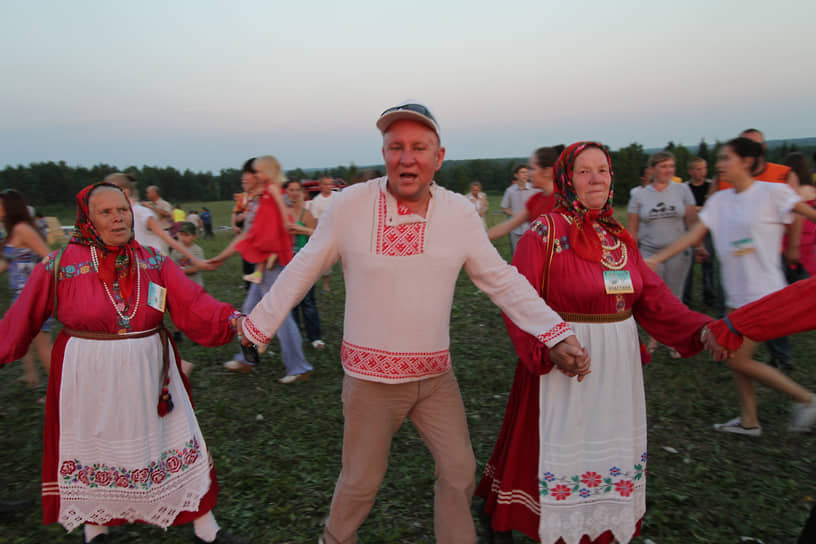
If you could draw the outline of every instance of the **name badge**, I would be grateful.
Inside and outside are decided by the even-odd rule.
[[[730,242],[730,245],[733,255],[738,256],[754,253],[756,249],[752,238],[748,237]]]
[[[605,288],[607,294],[627,294],[634,293],[634,289],[629,271],[622,270],[620,271],[604,271],[603,273]]]
[[[160,312],[164,313],[166,301],[166,288],[152,282],[150,282],[148,290],[147,302],[148,306],[155,309]]]

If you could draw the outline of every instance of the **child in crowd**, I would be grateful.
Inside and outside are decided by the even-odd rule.
[[[179,227],[177,236],[180,243],[195,257],[204,260],[204,255],[203,250],[195,243],[197,236],[197,227],[191,222],[182,222]],[[191,280],[203,286],[203,278],[200,269],[192,263],[190,259],[175,249],[171,249],[170,254],[171,259],[180,267]]]
[[[182,222],[179,223],[177,235],[178,240],[193,257],[204,260],[204,253],[202,248],[195,243],[197,236],[197,228],[192,222]],[[171,248],[169,256],[185,273],[191,280],[203,286],[203,278],[200,268],[192,263],[190,259],[179,251]],[[183,359],[181,363],[183,373],[189,378],[195,364]],[[182,333],[174,326],[172,327],[174,339],[178,345],[182,339]]]
[[[276,248],[291,247],[292,242],[284,219],[288,213],[283,197],[284,190],[283,185],[284,179],[282,175],[270,181],[264,189],[265,193],[274,199],[276,206],[272,208],[279,212],[279,216],[270,218],[270,228],[266,229],[265,243]],[[271,255],[255,263],[255,269],[252,273],[244,275],[241,279],[252,283],[261,284],[264,271],[273,268],[278,258],[277,248]]]

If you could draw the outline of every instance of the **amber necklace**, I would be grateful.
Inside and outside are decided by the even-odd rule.
[[[140,268],[134,254],[134,259],[137,271],[136,283],[137,285],[136,301],[133,310],[129,316],[124,315],[119,308],[106,283],[102,280],[103,287],[117,314],[123,323],[128,327],[130,320],[133,319],[139,307],[140,293],[141,286],[140,277]],[[99,272],[100,267],[96,251],[94,246],[91,246],[91,259],[97,273]]]

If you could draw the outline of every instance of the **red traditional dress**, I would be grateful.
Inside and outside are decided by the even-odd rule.
[[[277,254],[277,264],[284,266],[288,264],[293,257],[292,244],[292,236],[288,231],[276,199],[268,192],[278,190],[276,185],[272,184],[267,187],[259,198],[257,205],[250,204],[250,216],[247,220],[250,224],[246,237],[236,245],[236,249],[247,262],[254,263],[264,263],[272,254]]]
[[[626,542],[637,533],[645,508],[646,452],[646,416],[641,364],[642,358],[635,319],[660,342],[674,347],[686,357],[700,351],[699,330],[710,318],[688,310],[644,263],[638,251],[629,250],[624,270],[629,272],[635,293],[610,296],[605,290],[602,264],[580,259],[570,248],[568,238],[568,217],[555,212],[532,223],[531,229],[521,240],[512,262],[553,308],[563,316],[592,357],[592,372],[581,382],[555,371],[536,346],[534,339],[507,321],[508,330],[520,359],[499,438],[476,495],[486,498],[486,510],[496,531],[518,530],[541,542],[552,543],[562,538],[568,544],[593,540]]]
[[[698,332],[711,318],[688,310],[644,262],[634,241],[612,215],[612,187],[605,208],[590,211],[578,200],[571,178],[577,156],[589,147],[604,149],[599,143],[579,142],[566,148],[555,165],[558,209],[534,221],[519,243],[512,263],[574,330],[579,342],[590,351],[591,373],[581,381],[554,370],[546,352],[534,339],[505,320],[519,359],[502,429],[476,494],[485,498],[485,510],[495,531],[518,530],[542,543],[628,543],[638,532],[645,511],[646,451],[645,399],[641,366],[649,357],[639,342],[636,320],[654,337],[688,357],[702,349]]]
[[[160,327],[165,313],[146,304],[151,283],[166,288],[166,305],[176,325],[195,342],[212,347],[229,342],[235,334],[229,324],[235,312],[230,305],[218,302],[188,278],[175,263],[153,250],[131,242],[127,246],[130,273],[129,295],[123,298],[118,281],[112,290],[103,285],[90,246],[71,241],[59,259],[55,297],[55,253],[36,266],[24,290],[0,322],[0,362],[7,363],[21,357],[57,303],[57,317],[65,327],[54,344],[46,403],[42,489],[44,523],[60,522],[68,531],[85,522],[110,525],[140,521],[164,527],[189,522],[210,510],[215,504],[218,488],[210,456],[193,412],[188,383],[179,369],[180,359],[172,342],[162,345],[160,334],[139,335]],[[162,417],[159,413],[159,397],[165,385],[175,406]],[[88,338],[96,333],[119,336],[116,340]],[[169,367],[164,371],[164,349],[168,350]],[[134,255],[139,267],[131,266]]]

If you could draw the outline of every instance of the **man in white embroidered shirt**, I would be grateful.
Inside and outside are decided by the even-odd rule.
[[[440,143],[438,123],[425,105],[407,102],[383,111],[376,124],[382,133],[387,176],[345,188],[322,217],[314,234],[242,325],[247,342],[265,345],[281,322],[326,267],[341,258],[347,293],[341,358],[345,373],[343,388],[344,433],[342,467],[321,541],[327,544],[356,544],[356,531],[368,515],[385,472],[391,439],[405,418],[409,416],[430,450],[436,463],[435,510],[435,542],[476,544],[476,534],[470,509],[476,465],[470,441],[463,402],[451,365],[449,349],[449,326],[452,297],[459,272],[463,266],[473,281],[521,328],[535,336],[549,348],[550,361],[569,374],[581,377],[589,372],[589,357],[565,322],[549,308],[517,270],[503,261],[490,242],[473,207],[463,196],[439,187],[432,181],[446,154]]]

